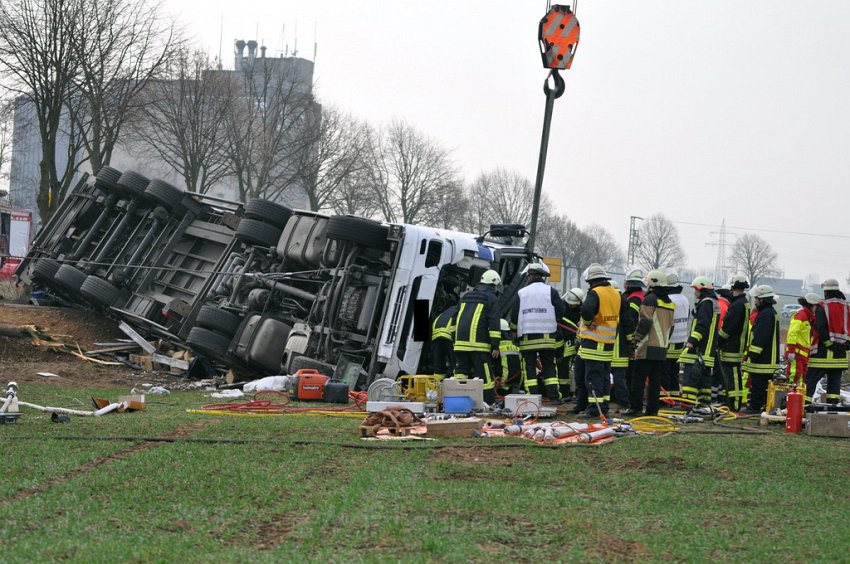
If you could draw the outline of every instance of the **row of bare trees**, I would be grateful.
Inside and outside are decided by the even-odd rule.
[[[158,77],[165,63],[182,45],[179,29],[174,22],[165,17],[159,7],[144,0],[5,0],[0,3],[0,75],[9,94],[31,104],[41,142],[40,175],[37,201],[41,218],[47,219],[63,199],[78,168],[87,160],[94,171],[109,163],[117,140],[140,102],[140,94],[150,81]]]

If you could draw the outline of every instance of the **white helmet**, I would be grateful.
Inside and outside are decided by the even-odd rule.
[[[510,326],[508,321],[504,319],[500,319],[500,330],[503,331],[510,331]]]
[[[646,284],[648,288],[661,287],[667,286],[668,282],[668,277],[663,271],[656,269],[648,272],[646,276]]]
[[[639,268],[631,271],[626,275],[625,280],[625,287],[639,286],[644,286],[643,272]]]
[[[728,282],[732,289],[746,289],[750,286],[749,282],[744,274],[739,273],[730,277]]]
[[[494,270],[490,269],[490,270],[485,271],[481,277],[480,283],[483,284],[496,286],[501,284],[501,278],[499,274]]]
[[[839,290],[839,282],[835,279],[831,278],[823,281],[821,285],[823,290]]]
[[[679,281],[679,279],[676,273],[668,273],[667,276],[667,286],[670,287],[678,287],[680,286]]]
[[[691,286],[696,290],[709,289],[713,289],[714,287],[710,279],[706,276],[698,276],[691,281]]]
[[[529,275],[533,273],[543,277],[547,277],[550,276],[550,272],[548,266],[541,262],[532,262],[527,265],[526,271]]]
[[[812,305],[816,305],[820,302],[821,298],[815,293],[810,292],[810,293],[805,294],[804,299],[808,304]]]
[[[581,305],[586,297],[584,290],[576,287],[571,289],[564,294],[563,298],[567,304],[574,305]]]
[[[589,282],[589,281],[602,279],[610,279],[610,277],[605,270],[601,265],[597,263],[593,263],[584,271],[583,276],[585,280]]]
[[[754,298],[760,299],[773,298],[775,297],[772,287],[768,285],[758,285],[752,290],[752,294]]]

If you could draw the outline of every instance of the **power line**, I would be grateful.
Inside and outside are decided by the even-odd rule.
[[[771,229],[747,227],[735,226],[730,225],[726,228],[747,231],[754,231],[808,236],[833,238],[850,239],[850,235],[827,234],[792,231]],[[717,225],[692,222],[670,220],[674,223],[678,224],[699,226],[708,227],[715,227]]]

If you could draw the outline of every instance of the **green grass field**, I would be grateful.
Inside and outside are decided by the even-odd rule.
[[[3,478],[0,482],[0,562],[71,560],[79,561],[424,562],[567,561],[848,561],[850,541],[850,441],[774,434],[756,436],[689,434],[627,438],[606,446],[542,448],[516,439],[456,439],[369,448],[357,438],[357,419],[290,417],[238,418],[188,414],[184,410],[211,401],[198,392],[149,397],[146,412],[73,419],[70,424],[53,424],[48,416],[28,410],[16,424],[1,426]],[[72,388],[29,386],[20,392],[23,400],[44,405],[77,406],[95,392]],[[98,440],[107,437],[170,437],[178,442]],[[200,443],[198,439],[245,439],[244,444]],[[97,391],[96,396],[113,397],[126,391]],[[687,430],[717,430],[707,423]]]

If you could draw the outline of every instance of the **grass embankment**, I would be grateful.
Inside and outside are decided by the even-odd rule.
[[[49,416],[28,411],[16,424],[0,427],[2,461],[0,541],[4,562],[68,559],[90,561],[411,561],[415,562],[508,561],[740,560],[845,561],[850,543],[847,496],[850,487],[850,441],[775,434],[765,436],[681,434],[624,439],[603,447],[494,448],[518,440],[464,439],[434,441],[427,446],[452,444],[458,447],[399,450],[347,448],[339,444],[364,445],[356,439],[358,420],[302,417],[229,418],[187,414],[184,409],[210,401],[199,393],[175,393],[167,397],[150,396],[146,412],[74,420],[69,424],[52,424]],[[74,398],[88,398],[85,390],[31,385],[21,392],[23,401],[72,407]],[[64,440],[60,437],[101,437],[109,435],[167,437],[178,439],[228,438],[261,441],[249,444],[157,443],[134,441]],[[293,444],[298,439],[325,441],[337,444]]]

